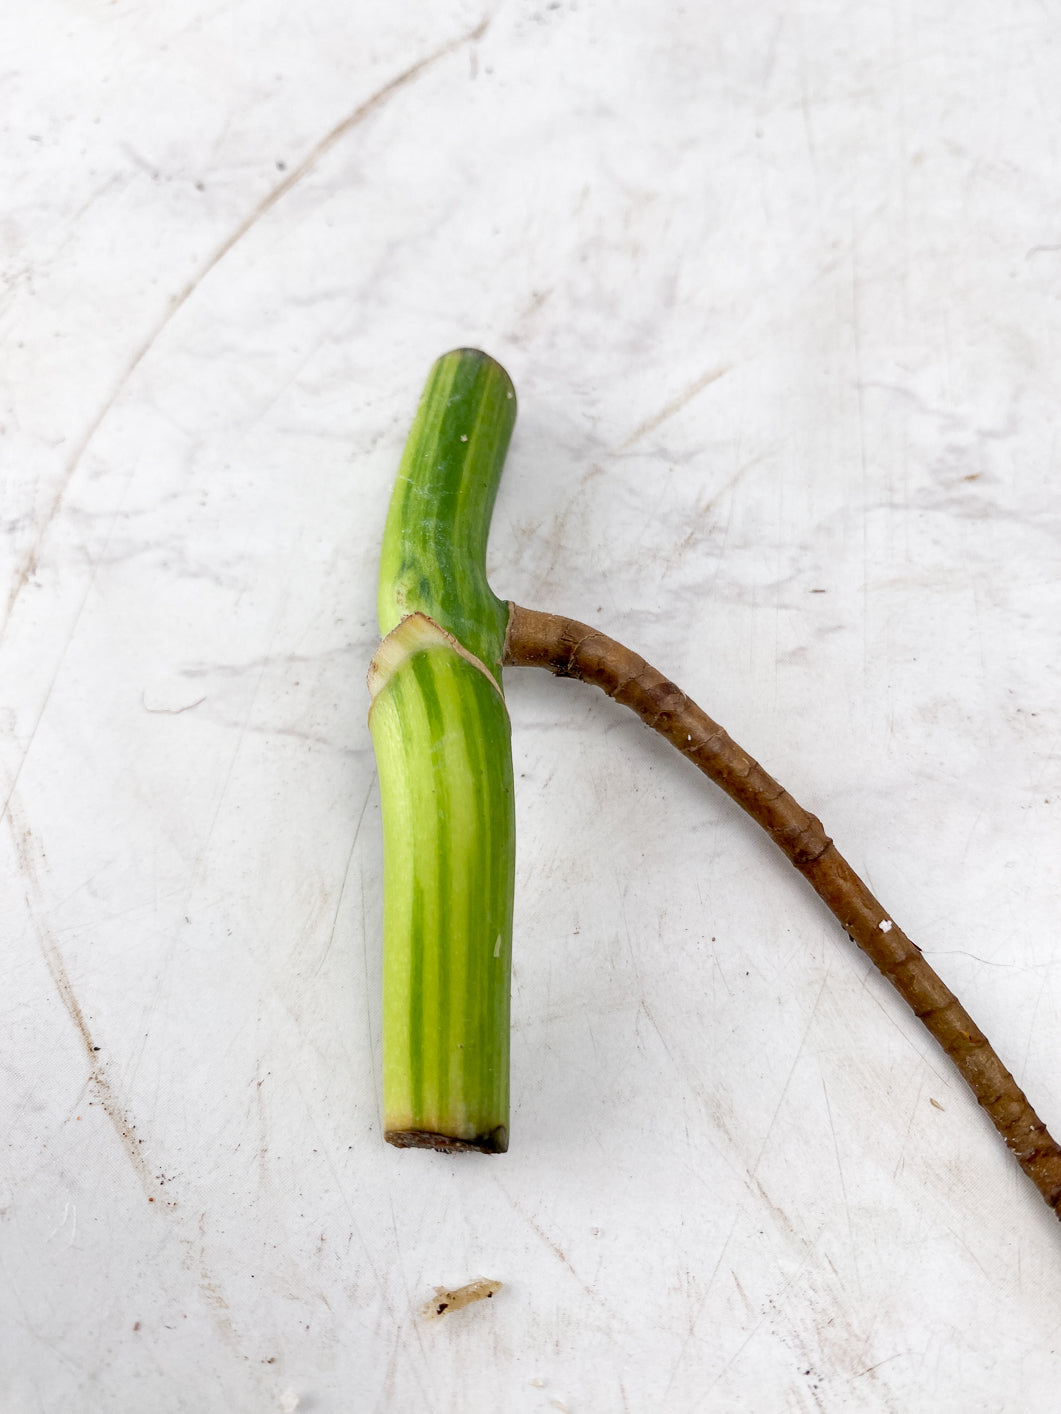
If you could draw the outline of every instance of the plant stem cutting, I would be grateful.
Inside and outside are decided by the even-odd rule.
[[[384,838],[384,1131],[389,1143],[445,1150],[504,1151],[508,1142],[509,999],[515,838],[510,732],[502,688],[502,667],[533,666],[595,684],[667,739],[764,829],[949,1056],[1021,1166],[1056,1213],[1061,1201],[1061,1150],[981,1030],[836,848],[821,824],[676,686],[632,651],[576,620],[522,608],[494,596],[487,583],[484,559],[490,518],[515,416],[515,396],[505,371],[484,353],[463,348],[443,356],[431,370],[402,460],[385,529],[379,588],[381,643],[370,669],[370,724],[379,768]]]

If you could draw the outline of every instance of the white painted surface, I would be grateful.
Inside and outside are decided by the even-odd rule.
[[[490,550],[497,591],[599,622],[669,672],[811,807],[984,1026],[1049,1122],[1060,1127],[1058,909],[1061,878],[1059,434],[1061,33],[1048,5],[655,4],[647,0],[450,3],[35,4],[4,12],[2,582],[0,766],[4,777],[0,1362],[4,1411],[338,1411],[1049,1410],[1056,1402],[1061,1261],[1057,1225],[936,1051],[779,858],[676,757],[604,699],[542,675],[510,674],[519,793],[513,1148],[501,1159],[389,1151],[377,1125],[380,828],[362,680],[373,647],[375,551],[398,455],[428,364],[454,344],[482,345],[510,368],[522,405]],[[423,1301],[480,1275],[505,1283],[497,1298],[425,1326]]]

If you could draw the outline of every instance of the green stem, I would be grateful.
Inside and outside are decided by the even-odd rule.
[[[380,632],[386,636],[407,614],[423,611],[487,666],[499,684],[509,605],[493,594],[486,580],[485,555],[491,515],[516,414],[515,394],[505,369],[480,351],[460,349],[440,357],[430,371],[398,471],[384,533],[379,580],[378,609]]]
[[[509,1006],[514,850],[513,788],[509,719],[500,688],[508,606],[486,584],[485,553],[490,517],[515,417],[515,397],[505,371],[481,352],[460,349],[441,358],[431,370],[403,456],[384,533],[378,601],[382,642],[370,670],[370,723],[379,771],[384,839],[384,1129],[387,1140],[403,1146],[504,1151],[508,1140]]]

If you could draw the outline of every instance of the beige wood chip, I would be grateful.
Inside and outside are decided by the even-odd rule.
[[[481,1300],[491,1298],[502,1289],[503,1283],[499,1281],[479,1278],[455,1289],[435,1287],[435,1297],[424,1305],[423,1312],[425,1319],[437,1319]]]

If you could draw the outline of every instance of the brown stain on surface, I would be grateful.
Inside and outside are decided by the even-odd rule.
[[[185,1264],[187,1269],[197,1275],[200,1293],[211,1312],[217,1328],[233,1349],[239,1350],[240,1342],[232,1320],[229,1304],[224,1294],[220,1283],[210,1271],[206,1257],[206,1212],[200,1214],[198,1228],[198,1260],[191,1259]]]
[[[708,386],[721,378],[730,370],[729,365],[707,371],[655,413],[641,422],[616,450],[621,452],[628,450],[642,438],[674,416]]]
[[[42,956],[57,992],[79,1038],[89,1066],[89,1081],[148,1200],[154,1203],[156,1186],[131,1123],[117,1097],[100,1059],[99,1050],[70,978],[60,948],[46,921],[46,909],[38,864],[45,854],[21,812],[13,793],[8,803],[7,818],[25,887],[25,902],[36,932]]]

